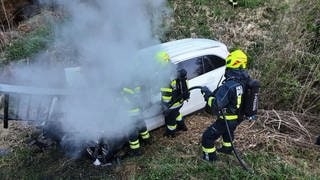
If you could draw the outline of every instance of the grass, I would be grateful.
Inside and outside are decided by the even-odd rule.
[[[7,157],[0,157],[1,166],[0,176],[3,180],[12,178],[19,179],[38,179],[58,177],[63,178],[83,178],[140,179],[205,179],[209,177],[212,179],[315,179],[320,178],[320,167],[315,164],[310,164],[308,159],[300,152],[304,151],[312,156],[308,158],[316,158],[320,153],[310,150],[301,150],[290,152],[285,156],[271,152],[267,152],[263,149],[255,151],[248,151],[243,154],[243,159],[254,169],[254,175],[242,169],[237,160],[234,156],[223,155],[219,154],[220,160],[214,163],[206,162],[200,159],[200,149],[197,144],[187,148],[191,151],[186,151],[182,144],[178,143],[173,146],[164,146],[157,143],[147,147],[145,155],[131,158],[122,161],[120,166],[108,167],[94,167],[89,160],[85,159],[72,160],[67,158],[60,152],[56,149],[50,149],[43,152],[39,152],[29,147],[23,147]],[[290,157],[295,160],[292,162],[288,161],[285,157]],[[313,171],[308,170],[313,166]],[[320,163],[316,161],[313,163]]]
[[[14,41],[9,45],[5,48],[4,52],[6,61],[10,61],[17,60],[30,57],[36,53],[47,48],[47,46],[52,40],[53,36],[51,31],[49,27],[39,27],[39,28],[34,31],[33,31]]]
[[[176,8],[174,13],[175,19],[172,28],[166,35],[163,41],[192,37],[196,37],[214,39],[224,42],[230,50],[238,47],[246,51],[249,57],[249,66],[254,73],[254,77],[260,80],[262,85],[261,92],[261,108],[266,109],[275,109],[290,110],[305,113],[314,113],[319,114],[320,110],[320,104],[319,93],[314,90],[320,88],[319,83],[320,77],[317,65],[319,61],[320,43],[320,25],[319,21],[320,3],[314,0],[310,1],[303,1],[293,0],[289,2],[284,1],[246,0],[239,0],[239,5],[233,8],[227,1],[209,0],[178,1],[169,0],[171,6]],[[268,101],[271,97],[274,101]]]
[[[256,8],[261,6],[269,2],[266,0],[238,0],[238,5],[242,7],[249,8]]]

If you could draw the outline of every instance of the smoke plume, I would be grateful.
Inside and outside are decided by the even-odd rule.
[[[70,58],[76,59],[78,67],[69,69],[79,74],[69,81],[70,95],[63,100],[62,109],[65,115],[61,118],[62,130],[71,137],[64,143],[74,143],[74,146],[80,147],[88,141],[97,141],[100,137],[117,138],[120,136],[126,136],[132,126],[132,122],[128,116],[127,111],[129,107],[126,106],[121,95],[121,89],[124,87],[133,87],[136,85],[142,86],[145,90],[145,97],[139,103],[149,104],[153,96],[159,94],[160,87],[169,80],[171,69],[161,70],[154,57],[156,53],[160,49],[155,49],[143,54],[139,53],[140,49],[160,43],[159,39],[164,31],[163,22],[163,17],[168,16],[170,13],[165,0],[124,0],[120,1],[108,0],[101,1],[97,0],[57,0],[55,2],[58,7],[62,9],[66,16],[63,22],[56,25],[55,38],[55,45],[58,49],[67,48],[73,52]]]

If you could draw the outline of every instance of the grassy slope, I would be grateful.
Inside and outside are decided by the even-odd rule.
[[[267,109],[274,109],[291,110],[305,113],[310,112],[319,114],[320,110],[320,102],[319,93],[320,69],[319,65],[320,57],[320,38],[320,2],[313,0],[309,1],[301,0],[280,1],[272,0],[268,1],[262,0],[242,0],[239,7],[233,8],[226,1],[214,0],[196,0],[190,1],[176,0],[171,2],[173,5],[175,16],[174,28],[168,32],[166,40],[176,39],[190,37],[200,37],[217,39],[225,43],[231,50],[235,48],[240,48],[246,51],[249,56],[251,76],[258,78],[262,82],[261,97],[262,102],[261,107]]]
[[[249,52],[250,59],[255,61],[251,65],[251,74],[262,80],[267,88],[262,89],[262,101],[264,107],[278,107],[301,111],[303,111],[316,104],[303,104],[309,99],[319,97],[319,92],[315,92],[319,85],[319,68],[315,62],[319,62],[319,50],[317,45],[317,27],[315,23],[319,14],[320,5],[316,0],[308,1],[298,0],[282,1],[270,0],[272,1],[254,0],[239,1],[241,7],[233,8],[226,1],[214,0],[195,0],[191,1],[177,0],[171,0],[175,18],[174,27],[163,40],[178,39],[188,37],[200,37],[217,39],[226,43],[231,49],[239,47]],[[5,179],[22,178],[32,179],[45,177],[49,178],[58,176],[66,178],[101,178],[112,179],[116,178],[155,179],[238,179],[242,178],[251,179],[320,179],[320,168],[319,164],[320,158],[319,149],[301,147],[285,148],[285,152],[278,152],[280,144],[276,142],[267,146],[263,144],[258,148],[250,149],[245,151],[244,158],[255,171],[254,176],[242,170],[234,156],[221,156],[221,161],[214,164],[203,162],[198,158],[201,153],[199,143],[199,139],[203,130],[212,120],[208,117],[202,118],[198,113],[196,120],[204,125],[197,131],[191,129],[188,133],[189,139],[180,137],[166,142],[161,136],[163,128],[154,132],[155,143],[145,149],[146,153],[144,156],[125,160],[121,166],[109,168],[97,168],[92,166],[90,160],[71,160],[65,157],[59,152],[53,149],[39,153],[37,149],[22,146],[9,156],[0,158],[0,176]],[[312,84],[305,84],[304,72],[312,72]],[[293,99],[300,100],[295,104],[289,102]],[[297,70],[295,66],[299,67],[299,73],[291,73]],[[190,117],[188,117],[187,122],[191,124]],[[281,78],[274,79],[276,75]],[[309,94],[303,94],[307,90]],[[267,100],[273,98],[272,102]],[[191,137],[196,139],[191,141]]]

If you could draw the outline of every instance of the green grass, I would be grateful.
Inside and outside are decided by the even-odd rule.
[[[23,37],[16,40],[6,47],[4,51],[6,60],[8,61],[17,60],[29,57],[40,51],[45,49],[50,42],[52,42],[52,33],[49,27],[39,27],[38,29],[27,34]]]
[[[197,157],[187,158],[182,158],[173,150],[171,151],[166,151],[162,152],[163,156],[158,156],[150,158],[146,157],[140,160],[138,163],[145,163],[147,168],[144,168],[144,173],[140,174],[137,174],[138,179],[188,179],[192,178],[197,179],[204,179],[209,177],[213,179],[302,179],[306,178],[308,179],[317,178],[318,175],[313,174],[303,171],[299,165],[291,164],[286,163],[279,155],[263,152],[248,152],[244,157],[245,161],[252,166],[254,170],[254,174],[244,171],[240,166],[235,157],[225,155],[220,158],[220,162],[212,163],[204,162]]]
[[[219,161],[214,163],[206,162],[200,159],[200,149],[198,145],[188,146],[188,149],[184,148],[182,144],[178,143],[173,146],[166,146],[154,144],[145,148],[149,151],[144,155],[139,157],[129,158],[121,162],[121,165],[110,167],[94,167],[88,159],[82,159],[74,160],[66,158],[63,154],[56,149],[50,149],[43,152],[38,152],[29,147],[20,147],[15,153],[5,157],[0,157],[0,177],[3,179],[9,178],[22,179],[36,179],[60,177],[61,178],[95,178],[118,179],[122,178],[129,179],[227,179],[316,179],[320,178],[320,167],[315,164],[320,160],[309,161],[313,158],[319,157],[319,153],[314,150],[306,150],[302,149],[295,151],[289,151],[287,155],[283,155],[270,152],[269,153],[264,150],[252,151],[244,152],[243,158],[254,171],[252,174],[244,170],[234,156],[223,155],[219,154]],[[301,152],[309,154],[310,159],[303,154]],[[289,162],[287,159],[293,159]],[[312,172],[309,167],[313,168]]]
[[[239,5],[235,7],[231,6],[228,1],[210,0],[176,1],[170,0],[170,6],[175,7],[174,16],[175,20],[172,28],[163,39],[163,41],[193,37],[216,39],[224,42],[230,50],[237,48],[245,50],[249,57],[249,67],[255,72],[254,76],[259,79],[262,85],[261,91],[261,108],[266,109],[276,109],[289,110],[301,112],[319,113],[320,109],[319,90],[317,93],[314,89],[319,89],[319,71],[311,68],[318,64],[320,48],[320,26],[319,19],[320,5],[319,1],[314,0],[310,1],[289,1],[291,2],[273,0],[269,1],[263,0],[239,0]],[[246,33],[242,30],[254,25],[256,27]],[[256,34],[252,39],[248,38],[252,34]]]
[[[256,8],[261,6],[265,4],[263,3],[268,3],[268,1],[266,0],[238,0],[238,5],[242,7],[249,8]]]

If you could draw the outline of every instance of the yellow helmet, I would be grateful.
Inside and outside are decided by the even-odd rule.
[[[239,50],[234,50],[236,51],[231,52],[226,59],[226,67],[229,68],[235,69],[238,68],[246,68],[247,64],[247,56],[243,51]]]
[[[165,65],[169,63],[170,59],[169,55],[168,53],[164,51],[161,51],[157,53],[156,56],[157,61],[162,65]]]

